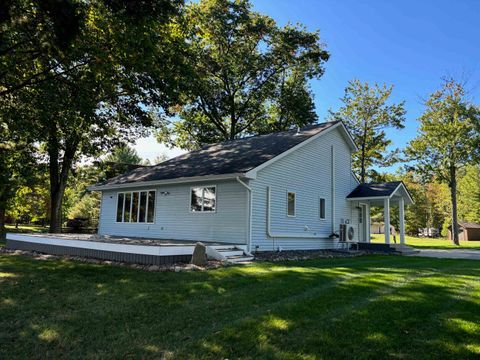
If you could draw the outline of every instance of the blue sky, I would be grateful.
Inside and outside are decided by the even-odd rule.
[[[319,29],[321,37],[332,57],[325,65],[326,71],[322,78],[311,83],[315,98],[316,109],[320,120],[324,120],[329,108],[337,109],[348,81],[356,77],[363,81],[394,84],[392,101],[397,102],[405,100],[407,113],[406,128],[400,131],[390,131],[389,135],[397,147],[403,147],[416,133],[418,117],[423,109],[422,100],[439,86],[441,77],[448,75],[467,78],[471,96],[478,101],[480,94],[480,1],[473,0],[455,1],[398,0],[394,1],[368,0],[359,1],[349,0],[253,0],[254,10],[269,15],[282,26],[288,23],[302,23],[311,31]],[[168,150],[152,138],[140,140],[136,147],[141,156],[151,159],[160,152],[166,152],[171,156],[178,155],[178,150]]]

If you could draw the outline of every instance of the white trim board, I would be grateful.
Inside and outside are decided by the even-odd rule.
[[[135,254],[163,256],[184,255],[193,255],[194,245],[180,246],[175,245],[171,246],[166,245],[160,246],[135,245],[89,241],[77,240],[71,240],[59,239],[48,237],[31,236],[20,234],[9,234],[7,236],[7,240],[11,240],[18,241],[41,244],[80,248],[85,249],[100,250],[114,252]]]

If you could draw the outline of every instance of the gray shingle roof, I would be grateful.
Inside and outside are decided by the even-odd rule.
[[[473,228],[480,229],[480,224],[473,222],[467,222],[461,221],[457,223],[464,228]]]
[[[340,121],[334,121],[303,127],[297,134],[297,130],[286,131],[234,140],[208,145],[198,150],[181,155],[154,166],[136,169],[108,180],[94,186],[117,185],[137,182],[156,181],[212,175],[223,175],[244,173],[264,163],[306,140],[335,125]]]
[[[400,181],[396,181],[392,182],[376,183],[361,184],[356,187],[346,198],[356,198],[377,197],[381,197],[390,196],[395,190],[402,182]]]

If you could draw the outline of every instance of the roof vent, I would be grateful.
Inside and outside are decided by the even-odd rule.
[[[297,126],[296,129],[296,135],[299,135],[301,133],[300,126]]]

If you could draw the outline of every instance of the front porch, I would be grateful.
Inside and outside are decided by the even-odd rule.
[[[386,183],[379,183],[361,184],[347,196],[347,199],[357,206],[362,214],[360,218],[364,219],[362,233],[358,235],[361,240],[362,236],[365,242],[370,242],[371,234],[371,228],[370,230],[371,220],[370,211],[372,206],[383,207],[384,223],[384,232],[385,244],[389,245],[392,244],[392,234],[390,233],[391,219],[391,211],[392,207],[398,207],[398,213],[399,219],[398,223],[399,231],[399,245],[405,246],[405,206],[413,204],[413,200],[403,182],[388,182]]]

